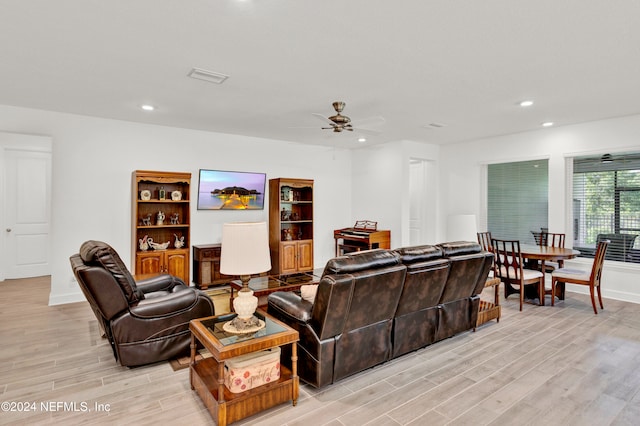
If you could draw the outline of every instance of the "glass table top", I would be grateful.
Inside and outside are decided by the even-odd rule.
[[[316,284],[320,281],[320,276],[317,276],[311,273],[302,273],[298,274],[255,277],[251,278],[248,285],[251,290],[256,291],[260,291],[290,286],[298,286],[306,284]],[[240,280],[235,280],[231,282],[235,288],[240,288],[242,284],[241,284]]]
[[[224,331],[223,326],[225,323],[235,318],[236,314],[229,314],[201,320],[201,322],[207,329],[221,344],[225,346],[258,338],[268,336],[287,331],[288,329],[277,323],[267,316],[266,317],[258,312],[254,314],[260,319],[265,322],[265,327],[253,333],[241,334],[235,334]]]

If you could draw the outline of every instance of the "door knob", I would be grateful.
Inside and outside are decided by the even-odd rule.
[[[6,228],[6,232],[10,232],[13,230],[10,228]]]

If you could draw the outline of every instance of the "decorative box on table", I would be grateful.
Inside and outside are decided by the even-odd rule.
[[[280,378],[280,348],[276,347],[270,349],[240,356],[229,359],[225,362],[225,374],[224,378],[226,387],[233,393],[239,393],[271,382],[276,381]]]

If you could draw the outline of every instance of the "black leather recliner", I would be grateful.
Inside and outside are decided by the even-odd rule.
[[[75,276],[83,292],[96,316],[105,336],[111,343],[115,358],[124,366],[137,366],[188,354],[190,341],[189,321],[192,319],[215,315],[213,302],[201,291],[189,287],[179,278],[169,275],[161,275],[136,282],[114,249],[104,242],[96,241],[87,241],[80,247],[80,252],[70,257],[71,266]]]

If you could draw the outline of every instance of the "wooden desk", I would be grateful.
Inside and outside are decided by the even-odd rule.
[[[540,262],[541,270],[543,273],[543,287],[545,278],[544,276],[545,264],[546,261],[557,261],[571,259],[577,257],[580,253],[579,251],[569,248],[542,246],[536,245],[522,244],[520,249],[522,257],[531,260],[535,260]],[[541,300],[539,304],[544,305],[544,300]],[[550,294],[550,290],[548,293],[545,288],[545,294]]]

